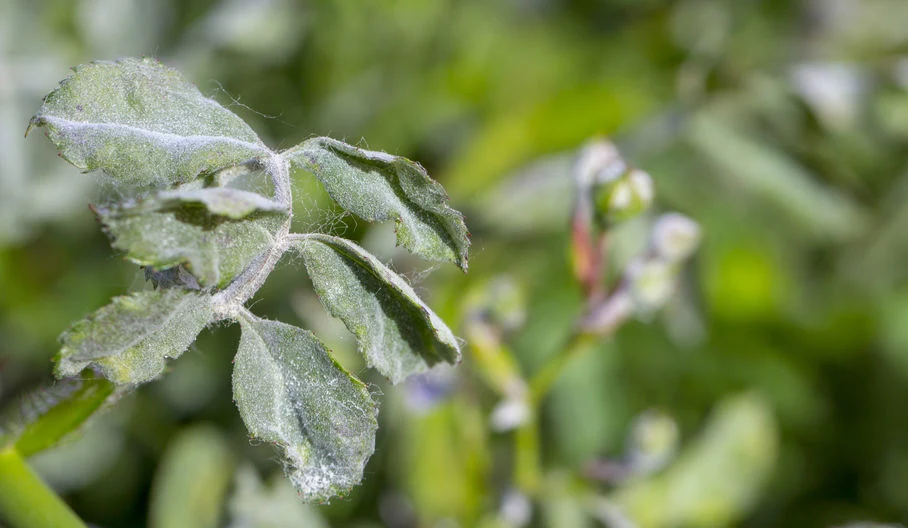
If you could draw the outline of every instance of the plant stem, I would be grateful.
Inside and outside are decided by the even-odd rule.
[[[581,356],[590,349],[599,336],[578,331],[575,331],[560,349],[558,353],[545,364],[531,379],[529,384],[530,390],[530,401],[533,409],[538,409],[540,402],[544,398],[570,361]]]
[[[271,177],[275,192],[275,199],[287,208],[289,213],[287,219],[275,235],[271,246],[255,259],[228,287],[214,295],[212,303],[215,314],[222,319],[233,318],[243,305],[259,290],[287,249],[287,242],[292,221],[292,195],[289,168],[289,163],[285,157],[279,154],[274,154],[263,162],[264,169]]]
[[[66,504],[33,472],[19,453],[12,446],[0,450],[0,515],[10,523],[13,528],[86,528],[86,526]]]
[[[515,485],[524,493],[530,496],[534,496],[539,489],[542,474],[538,416],[538,409],[532,407],[530,418],[515,431],[515,447],[514,470],[513,474]]]

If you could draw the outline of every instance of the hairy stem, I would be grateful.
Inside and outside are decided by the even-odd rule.
[[[235,317],[244,304],[260,289],[276,265],[287,249],[287,240],[292,236],[289,232],[292,220],[292,194],[289,170],[289,163],[283,154],[273,154],[263,164],[266,172],[271,177],[275,191],[275,200],[285,206],[289,213],[287,219],[275,235],[271,246],[260,255],[225,289],[213,296],[212,303],[215,314],[222,319]]]
[[[17,450],[11,446],[0,450],[0,515],[14,528],[86,528],[86,526],[76,515],[31,469]]]

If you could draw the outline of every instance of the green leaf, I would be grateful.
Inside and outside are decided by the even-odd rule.
[[[361,247],[347,240],[327,235],[311,234],[300,238],[295,245],[302,257],[316,292],[326,309],[334,316],[342,319],[349,330],[357,336],[360,350],[371,365],[396,384],[410,375],[424,371],[439,362],[457,363],[461,357],[457,342],[450,329],[418,297],[406,281]]]
[[[270,154],[251,128],[237,116],[202,94],[179,73],[149,58],[139,59],[130,58],[112,62],[97,62],[77,67],[71,75],[46,97],[43,106],[32,119],[29,128],[36,126],[46,127],[48,135],[65,159],[81,169],[90,170],[100,169],[116,180],[133,184],[164,186],[168,184],[193,180],[202,172],[209,172]]]
[[[217,429],[210,425],[202,424],[188,427],[170,442],[156,469],[150,498],[148,527],[153,528],[215,528],[222,525],[219,520],[227,490],[232,479],[233,460],[230,446]]]
[[[244,270],[258,256],[274,243],[274,235],[287,219],[287,213],[258,212],[238,222],[227,217],[209,214],[210,210],[185,202],[197,200],[205,206],[213,202],[213,210],[239,216],[253,200],[233,200],[231,205],[206,192],[215,189],[201,189],[197,191],[176,191],[159,193],[164,199],[154,198],[124,206],[98,207],[95,211],[111,237],[114,248],[124,251],[128,259],[138,264],[161,270],[184,264],[203,288],[225,286]],[[234,189],[223,189],[232,193]]]
[[[758,393],[743,393],[724,398],[712,414],[703,431],[685,447],[674,463],[652,479],[638,479],[619,489],[610,497],[613,503],[641,528],[669,526],[692,526],[715,527],[736,525],[736,521],[748,513],[758,501],[773,472],[779,453],[778,426],[768,403]]]
[[[111,304],[102,308],[89,317],[77,323],[61,335],[62,347],[56,358],[55,374],[60,378],[77,375],[89,365],[99,369],[106,378],[118,384],[137,384],[147,382],[164,372],[166,358],[178,358],[192,343],[198,334],[212,319],[210,296],[176,288],[137,292],[128,296],[116,297]]]
[[[365,385],[345,371],[332,359],[325,348],[311,332],[278,322],[268,321],[246,315],[241,318],[242,334],[233,377],[234,398],[240,413],[251,435],[258,440],[276,443],[282,448],[289,477],[305,500],[325,501],[336,495],[345,493],[361,480],[366,462],[374,450],[377,409]]]
[[[254,466],[247,464],[237,470],[232,494],[228,501],[227,507],[230,520],[226,528],[279,528],[286,527],[331,528],[320,514],[317,506],[303,503],[299,500],[296,491],[288,481],[275,474],[266,485],[262,482]]]
[[[68,379],[37,390],[25,396],[5,413],[0,430],[0,448],[12,444],[21,455],[28,457],[52,447],[68,434],[79,428],[82,424],[105,404],[114,391],[114,385],[107,380],[90,377],[83,379]]]
[[[370,222],[394,219],[397,223],[397,243],[428,260],[453,262],[466,271],[470,237],[461,214],[447,205],[448,197],[441,185],[430,178],[422,166],[405,158],[374,151],[363,150],[330,138],[320,137],[308,140],[285,153],[292,164],[313,173],[322,183],[331,197],[342,207]]]

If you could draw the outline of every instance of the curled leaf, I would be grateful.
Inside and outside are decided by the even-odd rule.
[[[419,298],[406,281],[361,247],[345,239],[326,235],[312,234],[302,236],[294,245],[302,256],[316,292],[326,309],[334,316],[342,319],[349,330],[357,336],[360,350],[370,365],[396,383],[413,374],[421,372],[439,362],[457,363],[461,358],[458,344],[450,329]]]
[[[183,264],[203,288],[224,286],[237,276],[259,255],[274,243],[274,235],[288,218],[285,212],[260,212],[236,222],[228,216],[219,216],[185,201],[198,200],[205,205],[212,201],[216,211],[239,215],[252,201],[233,207],[202,191],[209,191],[214,189],[202,189],[198,191],[177,191],[162,193],[164,199],[154,198],[130,205],[97,208],[96,213],[112,239],[112,246],[124,252],[127,258],[136,263],[160,271]],[[243,196],[255,193],[240,191]]]
[[[158,194],[158,198],[163,205],[198,204],[202,206],[211,214],[236,220],[244,218],[256,212],[275,212],[287,210],[284,206],[257,193],[228,187],[214,187],[210,188],[164,191]]]
[[[345,493],[360,482],[366,462],[374,450],[377,409],[365,385],[345,371],[331,357],[320,341],[310,332],[287,324],[259,319],[248,314],[241,318],[242,334],[233,377],[234,400],[251,435],[259,440],[276,443],[282,449],[289,478],[305,500],[325,501],[336,495]]]
[[[339,205],[368,221],[396,220],[397,224],[397,242],[421,257],[431,260],[453,262],[466,271],[469,244],[469,235],[461,214],[447,205],[448,197],[441,185],[429,177],[422,166],[405,158],[380,152],[364,150],[330,138],[317,136],[284,153],[292,164],[313,173]]]

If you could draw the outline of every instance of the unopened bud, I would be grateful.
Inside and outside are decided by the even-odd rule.
[[[689,257],[696,249],[699,244],[701,233],[699,226],[695,221],[679,213],[668,213],[659,217],[654,224],[652,232],[652,244],[654,252],[660,257],[674,263],[679,262]]]
[[[626,166],[614,144],[606,140],[597,140],[586,145],[577,161],[575,172],[578,185],[583,188],[589,188],[595,183],[615,179],[626,171]]]
[[[515,429],[524,424],[531,416],[531,410],[526,400],[521,397],[511,397],[503,400],[493,409],[490,418],[490,425],[493,430],[499,432],[503,432]]]
[[[657,258],[633,262],[628,266],[626,275],[635,310],[640,314],[648,314],[665,306],[673,294],[678,270],[677,266],[670,262]]]
[[[610,181],[597,181],[594,187],[594,198],[597,214],[600,219],[604,224],[609,225],[625,221],[635,217],[648,209],[652,204],[654,197],[653,181],[647,173],[638,169],[633,169]]]
[[[636,474],[647,474],[658,470],[665,466],[672,458],[676,451],[679,437],[677,424],[671,417],[658,411],[651,410],[643,413],[635,419],[630,435],[630,449],[628,454],[631,471]]]

